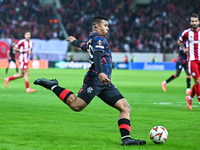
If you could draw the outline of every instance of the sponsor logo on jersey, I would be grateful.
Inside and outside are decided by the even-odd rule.
[[[102,46],[96,45],[95,48],[105,49],[104,48],[104,46]]]

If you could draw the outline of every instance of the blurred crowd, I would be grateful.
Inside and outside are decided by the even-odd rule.
[[[58,24],[55,19],[56,18],[53,11],[51,6],[49,6],[43,7],[39,1],[40,0],[0,0],[0,15],[1,13],[0,22],[0,38],[9,38],[20,39],[24,38],[24,32],[27,31],[31,31],[32,33],[32,38],[44,39],[46,40],[54,38],[64,39],[63,34]]]
[[[108,17],[110,26],[109,25],[110,30],[107,38],[111,48],[115,52],[164,52],[164,53],[177,51],[178,49],[177,40],[183,30],[189,28],[190,15],[193,13],[199,13],[200,7],[200,3],[196,0],[189,1],[187,0],[163,0],[152,0],[150,4],[146,5],[145,4],[135,5],[133,0],[60,0],[62,8],[57,10],[62,19],[62,22],[68,34],[73,35],[78,39],[87,40],[87,37],[92,30],[91,25],[91,20],[94,15],[104,15]],[[0,21],[0,31],[1,37],[7,37],[20,39],[23,38],[23,34],[25,30],[31,30],[33,38],[45,39],[47,40],[53,38],[64,39],[63,33],[59,26],[56,18],[51,7],[49,6],[43,7],[38,0],[0,0],[0,12],[1,16]]]

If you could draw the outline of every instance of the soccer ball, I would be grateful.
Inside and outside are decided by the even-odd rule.
[[[150,132],[150,138],[153,142],[157,144],[161,144],[165,142],[167,140],[168,136],[168,132],[165,127],[161,126],[156,126],[152,128]]]

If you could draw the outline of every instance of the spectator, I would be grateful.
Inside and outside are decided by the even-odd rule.
[[[198,0],[194,0],[190,2],[187,0],[182,0],[180,5],[180,0],[166,0],[160,1],[156,0],[152,0],[150,4],[142,6],[138,5],[134,8],[131,0],[122,1],[120,0],[89,0],[91,1],[83,0],[60,0],[62,8],[57,11],[60,15],[63,23],[69,35],[73,35],[83,40],[87,40],[86,38],[91,30],[89,25],[92,17],[99,14],[108,16],[110,21],[110,30],[108,40],[112,51],[123,51],[127,43],[126,37],[130,37],[128,44],[130,48],[130,52],[173,52],[177,44],[177,40],[180,35],[180,32],[189,27],[189,16],[194,12],[199,13],[200,6]],[[0,3],[1,7],[0,10],[1,15],[0,26],[0,36],[4,38],[12,38],[21,39],[25,30],[32,30],[32,38],[46,39],[47,40],[53,38],[64,39],[63,32],[59,27],[57,19],[54,14],[51,6],[42,7],[42,6],[39,0],[2,0]]]

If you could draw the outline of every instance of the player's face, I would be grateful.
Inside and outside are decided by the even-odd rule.
[[[108,35],[109,27],[108,28],[109,25],[107,20],[101,20],[103,21],[99,24],[99,28],[100,34],[104,36],[105,37]]]
[[[24,36],[26,40],[29,40],[31,37],[31,33],[30,32],[26,32]]]
[[[198,29],[196,28],[199,27],[199,22],[198,18],[194,17],[192,17],[190,21],[190,24],[194,30]]]

